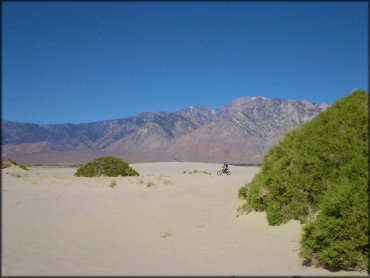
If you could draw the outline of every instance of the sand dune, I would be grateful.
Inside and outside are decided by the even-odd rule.
[[[335,273],[325,269],[302,266],[302,260],[298,257],[299,241],[302,227],[297,220],[281,226],[269,226],[263,213],[252,213],[238,217],[236,209],[243,202],[237,198],[237,189],[253,178],[260,168],[231,166],[232,176],[217,176],[218,164],[172,162],[132,164],[133,168],[141,173],[141,177],[97,178],[78,178],[73,176],[76,170],[72,168],[51,168],[33,167],[28,172],[13,166],[2,170],[2,275],[229,275],[368,275],[364,273],[339,271]],[[195,169],[202,173],[193,173]]]

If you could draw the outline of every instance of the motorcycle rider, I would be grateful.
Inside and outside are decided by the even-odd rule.
[[[224,166],[223,164],[222,168],[225,173],[228,171],[228,163],[226,162],[224,162]]]

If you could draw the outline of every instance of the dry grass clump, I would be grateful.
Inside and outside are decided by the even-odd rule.
[[[210,175],[212,174],[206,171],[202,171],[195,169],[193,172],[189,171],[191,172],[183,171],[183,174],[194,174],[201,173],[209,175]]]
[[[169,237],[173,235],[173,234],[169,229],[166,231],[162,231],[160,232],[160,236],[161,238],[165,238]]]
[[[117,187],[117,185],[116,181],[112,180],[109,186],[111,187],[109,188],[114,188],[116,185]]]
[[[169,179],[163,179],[162,182],[164,185],[171,185],[174,183]]]
[[[154,182],[150,181],[149,180],[146,184],[147,188],[153,187],[155,184]]]
[[[61,176],[57,174],[55,174],[51,177],[62,180],[66,180],[72,178],[69,176]]]
[[[145,180],[141,179],[136,183],[140,184],[144,184],[144,181]]]
[[[147,180],[143,178],[139,179],[136,179],[136,184],[141,184],[139,185],[146,184],[147,189],[148,188],[153,187],[158,184],[168,185],[172,185],[173,183],[173,181],[169,178],[164,178],[167,177],[172,177],[169,175],[164,175],[158,176],[148,175],[149,179],[147,179]]]

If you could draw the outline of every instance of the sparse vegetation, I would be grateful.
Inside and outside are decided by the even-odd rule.
[[[162,182],[164,185],[171,185],[174,183],[169,179],[163,179]]]
[[[191,171],[189,172],[183,171],[183,174],[193,174],[194,172],[194,174],[198,173],[202,173],[210,175],[212,174],[206,171],[194,170],[192,173]]]
[[[170,237],[173,233],[169,230],[165,231],[161,231],[160,233],[160,237],[163,238]]]
[[[112,180],[114,181],[111,181],[110,186],[110,188],[114,188],[116,185],[117,187],[117,185],[116,181]]]
[[[9,158],[6,161],[2,160],[1,161],[1,167],[2,169],[10,167],[12,165],[16,165],[20,168],[27,171],[29,170],[25,165],[21,163],[17,163],[17,162]]]
[[[8,157],[7,162],[8,162],[14,165],[17,165],[17,162],[9,158]]]
[[[29,170],[24,164],[18,163],[18,167],[24,170],[28,171]]]
[[[239,197],[246,198],[246,203],[238,209],[248,211],[252,209],[258,211],[266,210],[268,222],[273,225],[287,222],[291,219],[297,219],[306,224],[301,240],[300,257],[319,265],[334,267],[350,270],[359,269],[369,269],[369,164],[369,114],[368,93],[362,90],[356,90],[346,97],[339,100],[325,111],[318,114],[314,119],[286,132],[277,145],[269,150],[263,158],[264,162],[261,170],[250,183],[239,189]]]
[[[151,187],[155,185],[155,183],[151,181],[149,181],[146,183],[147,187],[147,188]]]
[[[7,168],[11,166],[11,163],[7,161],[1,160],[1,169],[3,169]]]
[[[23,176],[19,174],[17,174],[11,173],[10,175],[15,177],[18,178],[23,178]]]
[[[103,157],[99,157],[92,161],[78,168],[75,176],[93,177],[102,176],[116,177],[119,176],[139,176],[139,173],[130,167],[128,163],[119,158],[114,157],[110,156]]]

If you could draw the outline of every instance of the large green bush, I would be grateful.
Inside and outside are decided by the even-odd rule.
[[[368,199],[369,189],[368,185],[369,157],[368,151],[369,119],[368,93],[362,90],[356,90],[347,96],[317,115],[314,119],[286,132],[278,144],[269,150],[264,157],[264,162],[261,170],[250,183],[239,189],[239,197],[245,197],[247,202],[241,208],[246,210],[266,211],[269,223],[275,225],[286,222],[292,219],[297,219],[306,224],[301,241],[302,248],[300,254],[304,259],[319,261],[323,264],[346,269],[363,268],[368,269],[369,265],[368,257],[369,253],[368,220]]]
[[[75,176],[93,177],[100,176],[107,176],[111,177],[124,176],[139,176],[139,173],[130,167],[128,163],[119,158],[114,157],[110,156],[106,156],[104,157],[99,157],[92,161],[78,168]]]

